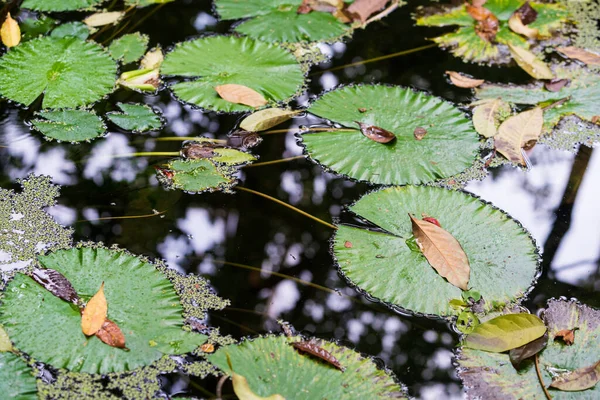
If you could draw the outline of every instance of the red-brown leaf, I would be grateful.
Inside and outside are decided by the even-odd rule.
[[[394,140],[396,137],[393,133],[382,128],[376,126],[363,123],[358,121],[354,121],[358,124],[363,135],[372,140],[379,143],[388,143]]]
[[[577,47],[570,46],[568,47],[562,47],[555,49],[569,58],[577,60],[589,65],[593,65],[595,66],[600,65],[600,55],[585,50]]]
[[[125,341],[125,337],[121,330],[116,323],[106,318],[105,321],[99,330],[95,334],[101,341],[108,345],[112,347],[121,348],[126,349]]]
[[[366,22],[369,17],[376,12],[384,8],[388,1],[389,0],[356,0],[347,8],[346,13],[352,16],[354,20],[359,20],[363,23]]]
[[[227,84],[215,86],[215,89],[221,98],[225,100],[233,103],[246,105],[252,107],[259,107],[267,104],[268,102],[261,94],[246,86],[235,84]]]
[[[79,297],[69,280],[67,278],[57,271],[52,269],[36,269],[32,271],[31,277],[39,284],[55,296],[64,300],[75,304],[79,301]]]
[[[575,339],[575,335],[574,333],[575,329],[565,329],[558,331],[554,336],[555,341],[557,338],[562,339],[563,342],[567,345],[571,345],[573,344]]]

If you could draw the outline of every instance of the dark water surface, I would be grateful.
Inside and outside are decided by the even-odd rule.
[[[181,143],[154,141],[157,136],[225,136],[234,126],[239,117],[200,112],[177,103],[164,91],[158,96],[146,96],[122,90],[113,94],[108,101],[143,101],[161,108],[168,122],[163,132],[145,135],[111,132],[108,137],[78,146],[45,141],[21,122],[28,111],[11,108],[6,102],[0,102],[0,179],[3,188],[16,188],[14,181],[32,172],[49,175],[62,187],[58,205],[49,210],[61,224],[75,227],[75,240],[90,240],[123,246],[135,253],[166,259],[172,268],[206,276],[220,296],[231,299],[231,308],[210,314],[210,324],[237,338],[277,329],[276,318],[290,321],[299,331],[323,338],[334,338],[358,350],[380,358],[409,388],[411,396],[427,399],[462,398],[462,390],[452,367],[452,352],[458,337],[443,322],[401,315],[361,297],[338,276],[328,249],[332,230],[272,202],[246,192],[193,195],[165,191],[156,180],[153,166],[162,163],[166,158],[115,158],[111,155],[142,151],[178,151]],[[595,307],[600,301],[595,291],[600,287],[600,209],[597,205],[600,192],[600,157],[582,146],[577,153],[550,149],[538,144],[531,155],[533,167],[527,172],[507,166],[492,171],[484,181],[471,183],[466,188],[514,216],[531,232],[544,252],[543,273],[527,304],[533,311],[542,306],[549,297],[575,297]],[[356,33],[350,41],[322,47],[332,57],[331,62],[312,68],[309,92],[297,102],[305,106],[311,97],[341,84],[377,82],[415,87],[456,102],[469,102],[470,91],[450,86],[444,75],[444,70],[459,70],[488,80],[520,83],[529,80],[525,73],[516,68],[482,67],[465,63],[434,47],[406,56],[330,71],[326,69],[429,44],[424,38],[434,36],[437,30],[413,27],[410,14],[420,2],[411,2],[384,20]],[[241,185],[273,196],[327,221],[340,215],[345,207],[373,188],[333,176],[305,159],[280,164],[243,168]],[[229,24],[215,21],[209,1],[177,1],[161,8],[141,25],[140,31],[151,36],[151,45],[159,43],[164,47],[206,32],[228,32]],[[263,162],[302,154],[293,133],[267,135],[256,151]],[[172,394],[186,392],[201,396],[200,386],[214,393],[215,380],[188,383],[188,377],[166,376]],[[276,272],[334,289],[334,293],[271,274]],[[156,210],[163,215],[136,219],[100,219],[112,217],[153,214]],[[249,265],[259,270],[247,269],[222,262]],[[142,8],[134,18],[141,18],[150,10]],[[296,119],[291,126],[299,126],[308,120]]]

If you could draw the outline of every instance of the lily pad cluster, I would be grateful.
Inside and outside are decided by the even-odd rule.
[[[456,31],[444,34],[432,39],[442,47],[451,49],[453,54],[467,61],[482,63],[505,63],[511,60],[508,45],[525,49],[544,46],[544,40],[551,38],[566,26],[569,16],[567,9],[561,3],[527,2],[536,14],[534,20],[526,25],[530,30],[535,30],[536,34],[528,37],[514,30],[509,27],[509,19],[522,7],[524,2],[517,0],[487,0],[476,12],[468,7],[475,7],[467,3],[454,7],[442,5],[422,11],[416,19],[416,25],[441,27],[448,26],[459,26]],[[486,37],[486,31],[491,33]]]

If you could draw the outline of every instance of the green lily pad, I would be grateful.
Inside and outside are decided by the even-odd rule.
[[[41,37],[21,44],[0,58],[0,95],[27,106],[44,93],[42,108],[73,108],[95,102],[112,91],[116,81],[116,64],[97,43],[82,41],[76,38],[63,38]]]
[[[325,132],[305,133],[300,137],[308,155],[329,170],[358,180],[381,184],[415,184],[439,180],[462,172],[474,163],[480,145],[478,136],[471,123],[462,112],[449,103],[435,97],[406,88],[377,85],[344,87],[325,94],[311,105],[308,111],[320,117],[328,119],[350,129],[336,130]],[[397,139],[385,144],[375,142],[362,134],[355,121],[379,127],[394,133]],[[415,139],[414,132],[417,127],[425,128],[428,133],[420,140]]]
[[[126,64],[139,60],[146,52],[149,41],[149,37],[138,32],[130,34],[127,34],[113,41],[109,46],[108,50],[113,59],[121,61],[124,64]]]
[[[157,4],[164,4],[169,3],[174,1],[176,0],[125,0],[125,5],[127,6],[131,6],[144,7]]]
[[[266,397],[277,393],[287,399],[305,399],[309,400],[324,399],[375,399],[408,398],[405,388],[396,382],[390,371],[379,369],[372,359],[368,358],[353,350],[331,342],[315,339],[315,344],[332,354],[345,369],[344,373],[331,365],[305,354],[301,354],[291,346],[292,342],[300,341],[304,338],[297,336],[289,338],[282,336],[271,335],[245,341],[240,344],[235,344],[222,347],[207,359],[225,373],[231,375],[232,370],[228,365],[227,357],[228,355],[234,372],[245,377],[251,389],[256,395]]]
[[[102,120],[92,112],[83,110],[58,110],[54,111],[42,111],[35,114],[44,119],[36,119],[31,122],[35,129],[41,132],[45,137],[61,141],[72,142],[88,141],[101,135],[105,132],[106,128]]]
[[[22,36],[21,40],[22,42],[30,40],[38,37],[38,36],[47,34],[49,32],[56,26],[57,22],[56,20],[43,14],[36,16],[30,16],[22,20],[19,25],[21,30]]]
[[[160,113],[149,106],[144,104],[135,104],[117,103],[117,105],[123,112],[111,112],[106,114],[107,118],[121,128],[125,130],[136,132],[145,132],[153,130],[158,130],[162,127],[163,121]]]
[[[600,346],[597,345],[600,339],[600,311],[574,301],[550,299],[542,317],[548,328],[549,339],[546,348],[538,354],[541,374],[546,388],[551,384],[552,377],[564,372],[592,365],[600,360]],[[457,357],[459,368],[458,373],[464,384],[468,398],[514,398],[546,400],[536,373],[533,360],[525,360],[518,371],[511,365],[508,353],[493,353],[465,348],[461,348]],[[600,384],[593,388],[575,392],[567,392],[548,388],[549,393],[556,400],[596,399],[600,397]],[[574,343],[570,346],[554,336],[559,330],[576,328]]]
[[[498,43],[492,43],[484,40],[478,36],[475,30],[476,21],[469,15],[464,4],[454,8],[442,8],[440,12],[416,18],[416,24],[422,26],[447,26],[458,25],[459,27],[456,31],[448,33],[433,39],[437,43],[442,47],[451,49],[453,54],[467,61],[497,63],[504,63],[510,61],[510,56],[507,46],[509,44],[529,49],[530,45],[526,38],[512,31],[508,26],[508,21],[512,14],[524,4],[522,0],[489,0],[483,5],[499,19],[499,29],[494,40]],[[564,26],[570,16],[562,3],[552,4],[537,2],[530,2],[529,4],[538,12],[537,20],[526,26],[538,30],[539,36],[543,39],[550,38],[554,32]]]
[[[54,12],[80,10],[88,10],[106,1],[107,0],[25,0],[20,7],[40,11],[47,11]]]
[[[124,334],[129,351],[108,346],[94,336],[86,337],[81,330],[81,318],[79,309],[51,294],[27,275],[18,274],[8,284],[3,295],[0,310],[0,320],[17,349],[38,360],[58,368],[65,368],[75,372],[102,373],[126,371],[149,364],[167,354],[183,354],[191,351],[206,340],[207,336],[183,331],[183,308],[171,282],[149,262],[140,259],[122,250],[111,250],[99,247],[78,247],[67,250],[60,250],[38,258],[44,267],[56,270],[69,279],[81,298],[87,300],[97,292],[103,281],[108,307],[108,318],[118,324]]]
[[[253,111],[252,107],[227,101],[221,98],[214,89],[215,85],[236,84],[248,87],[261,94],[272,106],[278,102],[286,102],[299,93],[303,87],[304,77],[300,64],[290,52],[277,46],[248,38],[241,38],[230,36],[211,36],[177,44],[174,50],[167,54],[161,68],[162,74],[193,79],[171,85],[174,94],[181,100],[208,110],[231,112]]]
[[[5,399],[18,400],[34,400],[38,399],[37,392],[36,379],[31,368],[20,358],[16,355],[12,353],[0,353],[0,392]]]
[[[85,40],[89,37],[90,33],[89,27],[85,24],[81,22],[75,21],[76,22],[65,23],[60,25],[53,30],[50,36],[54,38],[59,38],[73,37],[77,38],[81,40]]]
[[[514,220],[502,211],[467,193],[431,187],[406,186],[389,188],[367,194],[349,208],[357,216],[377,226],[378,230],[340,224],[333,241],[333,253],[342,274],[361,291],[384,302],[391,307],[402,309],[415,313],[443,316],[456,316],[459,312],[449,304],[452,299],[461,299],[462,290],[448,282],[431,267],[414,241],[409,213],[420,218],[424,213],[438,220],[443,228],[456,238],[467,255],[470,265],[469,289],[478,291],[486,302],[483,306],[486,311],[517,301],[526,295],[537,276],[539,256],[535,244],[527,232]]]
[[[216,11],[223,20],[230,20],[245,19],[234,27],[234,31],[252,38],[270,42],[280,42],[293,43],[305,41],[331,41],[352,33],[352,27],[337,20],[331,13],[325,12],[313,11],[307,14],[298,14],[297,9],[302,4],[302,0],[248,0],[244,1],[234,0],[215,0],[214,5]]]
[[[516,104],[539,105],[548,105],[557,101],[568,98],[568,100],[559,106],[550,108],[544,111],[544,131],[549,134],[563,118],[570,115],[575,115],[584,120],[591,122],[594,117],[600,115],[598,107],[600,100],[600,75],[583,68],[577,67],[571,68],[562,66],[555,68],[556,79],[569,79],[570,83],[556,92],[545,90],[543,83],[539,82],[524,86],[492,84],[485,84],[475,90],[476,97],[480,99],[491,99],[500,98],[505,101]]]

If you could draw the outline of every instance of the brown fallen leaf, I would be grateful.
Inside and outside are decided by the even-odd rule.
[[[235,84],[227,84],[223,85],[219,85],[214,88],[221,98],[225,100],[233,103],[246,105],[252,107],[259,107],[267,104],[268,102],[261,94],[246,86]]]
[[[488,9],[479,5],[471,4],[467,4],[466,9],[469,14],[477,23],[475,27],[476,34],[485,41],[490,42],[494,40],[500,26],[499,21],[495,15]]]
[[[205,353],[213,353],[215,350],[215,348],[213,344],[209,343],[204,343],[206,344],[201,345],[201,351],[203,351]]]
[[[121,330],[116,323],[106,318],[101,327],[95,334],[101,341],[110,346],[118,348],[127,349],[125,343],[125,337]]]
[[[588,51],[583,49],[571,46],[566,47],[560,47],[556,49],[558,51],[563,54],[569,58],[577,60],[589,65],[600,65],[600,55]]]
[[[101,329],[107,318],[108,305],[104,293],[104,281],[99,290],[88,302],[83,310],[81,325],[83,333],[88,336],[94,335],[100,329]]]
[[[444,71],[449,77],[452,83],[456,86],[462,88],[474,88],[479,86],[486,81],[482,79],[475,79],[459,73],[454,71]]]
[[[532,28],[526,25],[522,22],[521,17],[519,13],[515,12],[508,20],[508,25],[510,29],[514,32],[522,35],[530,39],[536,39],[539,33],[538,29]]]
[[[355,20],[359,20],[363,23],[365,23],[371,15],[380,10],[384,8],[388,1],[389,0],[355,0],[346,10],[346,14],[351,16]]]
[[[416,240],[423,254],[431,266],[443,277],[447,279],[449,283],[463,290],[468,290],[468,286],[470,271],[470,267],[467,255],[462,248],[459,242],[447,231],[431,222],[416,219],[409,214],[412,224],[412,230]]]
[[[510,105],[500,99],[494,99],[482,103],[478,103],[473,110],[473,117],[472,121],[476,131],[481,135],[487,138],[495,136],[498,132],[499,120],[502,115],[509,115],[511,111]]]
[[[543,125],[543,111],[539,106],[533,109],[520,113],[505,120],[498,129],[498,133],[495,137],[495,149],[509,160],[522,165],[526,165],[526,161],[523,157],[521,148],[532,148],[535,144],[541,134]]]
[[[567,345],[571,345],[573,344],[575,339],[575,334],[574,336],[575,329],[562,329],[564,330],[559,330],[554,336],[555,341],[557,338],[562,339],[562,341]]]
[[[354,121],[358,124],[363,135],[372,140],[376,142],[385,144],[392,141],[397,137],[393,133],[382,128],[376,126],[363,123],[358,121]]]
[[[546,63],[536,57],[536,55],[524,48],[518,46],[514,46],[509,43],[508,45],[510,53],[520,67],[535,79],[553,79],[554,75]]]
[[[471,3],[472,6],[478,7],[482,7],[487,1],[488,0],[472,0]]]
[[[596,115],[592,117],[591,122],[595,124],[600,124],[600,116]]]
[[[548,81],[544,82],[544,87],[549,91],[553,92],[557,92],[559,91],[570,82],[568,79],[554,79],[556,80]]]
[[[39,284],[55,296],[66,301],[76,304],[79,302],[79,297],[69,280],[67,278],[57,271],[52,269],[36,269],[31,272],[31,277]]]
[[[420,141],[426,136],[427,132],[428,131],[424,128],[419,126],[420,127],[415,128],[415,129],[413,132],[414,138],[419,141]]]
[[[292,342],[291,344],[295,349],[301,352],[309,354],[326,362],[332,365],[344,373],[345,369],[335,357],[331,353],[319,346],[317,342],[313,340],[307,341]]]
[[[288,120],[297,115],[301,111],[295,111],[286,109],[274,108],[269,108],[255,112],[242,120],[239,127],[250,132],[255,132],[267,130]]]
[[[16,46],[20,43],[21,37],[21,33],[20,28],[17,21],[12,18],[9,11],[0,29],[0,35],[2,43],[8,48]]]
[[[206,142],[194,142],[192,141],[185,144],[182,148],[180,153],[183,158],[190,159],[208,159],[212,158],[216,156],[214,150],[216,147],[214,143]]]
[[[591,366],[580,368],[564,374],[552,380],[550,387],[558,389],[562,391],[582,391],[594,387],[600,380],[600,360]]]
[[[527,1],[518,9],[517,9],[515,13],[519,15],[520,19],[524,25],[528,25],[536,20],[538,15],[537,11],[530,5],[529,1]]]
[[[524,360],[533,356],[538,353],[546,347],[548,339],[547,331],[544,335],[520,347],[514,348],[509,351],[509,356],[511,363],[515,369],[518,369],[520,365]]]

